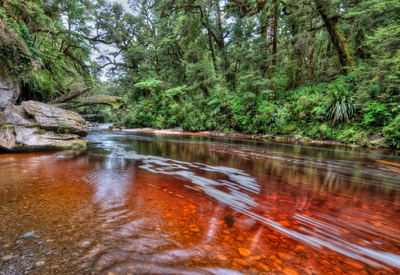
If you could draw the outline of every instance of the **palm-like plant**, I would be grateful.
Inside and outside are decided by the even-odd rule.
[[[345,121],[349,121],[354,114],[356,109],[354,104],[354,100],[348,90],[343,87],[339,86],[335,84],[329,91],[332,98],[327,108],[327,115],[328,119],[333,119],[332,129],[334,128],[335,124]],[[332,137],[332,131],[331,132],[331,139]]]

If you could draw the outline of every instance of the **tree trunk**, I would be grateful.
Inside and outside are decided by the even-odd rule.
[[[102,95],[100,96],[96,96],[85,98],[78,100],[73,100],[66,102],[62,103],[50,104],[50,105],[63,109],[71,109],[80,107],[84,106],[100,104],[112,106],[111,107],[116,110],[120,108],[124,103],[123,99],[120,97]]]
[[[316,30],[314,30],[312,37],[312,42],[311,51],[309,59],[310,59],[309,61],[309,65],[308,80],[311,80],[312,76],[313,60],[315,49],[315,42],[316,34]]]
[[[357,57],[361,59],[365,59],[366,57],[366,47],[364,44],[365,39],[366,41],[366,37],[362,28],[360,28],[357,33],[355,40],[356,44],[356,53]]]
[[[260,21],[260,34],[262,38],[263,41],[265,41],[265,46],[266,44],[265,51],[264,53],[263,51],[263,58],[264,60],[262,64],[261,65],[261,70],[267,71],[268,66],[268,62],[266,61],[268,57],[269,50],[268,33],[268,20],[267,16],[266,11],[264,8],[261,12]]]
[[[224,46],[223,34],[222,27],[221,12],[219,2],[220,1],[216,1],[215,3],[216,21],[217,31],[217,35],[218,39],[221,41],[221,48],[225,47]]]
[[[324,22],[326,28],[329,34],[332,43],[337,53],[340,63],[342,67],[353,66],[354,64],[353,58],[351,57],[349,49],[345,38],[341,30],[339,25],[338,16],[332,16],[330,10],[331,8],[329,4],[328,0],[314,0],[317,8]]]
[[[151,97],[151,90],[149,89],[145,89],[143,93],[143,94],[146,99],[150,99]]]
[[[55,99],[54,99],[47,103],[47,104],[51,104],[62,103],[73,99],[92,89],[92,87],[89,87],[79,91],[72,91],[67,94],[64,95]]]
[[[274,25],[275,21],[274,18],[271,18],[267,21],[269,21],[269,25],[267,45],[267,51],[268,55],[273,54],[273,49],[272,49],[274,42]],[[267,73],[269,76],[270,78],[272,75],[272,71],[270,67],[271,63],[270,59],[269,61],[267,61],[265,65],[265,69]],[[274,61],[272,61],[272,64],[274,64]]]
[[[212,37],[210,33],[208,33],[209,39],[210,49],[213,61],[213,64],[215,72],[217,72],[217,61],[215,53],[214,43]]]
[[[272,51],[271,47],[273,43],[274,35],[274,25],[275,21],[274,18],[271,18],[270,21],[269,31],[268,38],[268,54],[272,54],[273,51]]]
[[[326,53],[326,58],[331,58],[331,44],[332,46],[331,40],[329,37],[328,39]]]
[[[273,31],[272,54],[274,55],[278,54],[277,53],[277,37],[278,31],[277,32],[278,25],[279,14],[278,16],[279,9],[279,0],[273,0]],[[276,56],[274,56],[272,63],[274,67],[275,65],[276,67]]]
[[[298,66],[295,79],[295,88],[302,84],[303,80],[303,63],[304,57],[302,54],[299,59],[299,62],[297,66]]]

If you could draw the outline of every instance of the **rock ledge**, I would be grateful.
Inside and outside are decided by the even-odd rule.
[[[85,147],[87,142],[83,137],[88,134],[88,128],[85,124],[85,122],[77,113],[33,101],[23,102],[21,106],[10,106],[6,108],[4,112],[0,113],[0,151],[7,152],[22,152],[51,151]]]

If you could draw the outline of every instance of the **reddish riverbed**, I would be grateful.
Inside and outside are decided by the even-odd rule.
[[[94,132],[88,136],[89,148],[85,150],[52,153],[0,154],[0,274],[285,274],[400,274],[400,155],[393,151],[367,150],[328,146],[320,147],[279,143],[192,136],[155,135],[139,133],[118,133]]]

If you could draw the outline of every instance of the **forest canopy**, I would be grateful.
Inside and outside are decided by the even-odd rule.
[[[47,102],[70,91],[93,86],[90,95],[105,94],[123,97],[126,103],[123,109],[115,113],[101,107],[88,107],[77,109],[82,113],[104,113],[109,119],[129,127],[147,127],[170,128],[178,126],[191,131],[214,130],[266,135],[287,135],[297,138],[330,139],[367,146],[380,146],[368,137],[383,136],[388,147],[400,149],[400,2],[396,0],[258,0],[198,1],[176,0],[145,0],[129,1],[131,9],[126,11],[120,4],[102,0],[44,1],[3,0],[0,4],[0,73],[18,80],[22,87],[21,101],[31,99]]]

